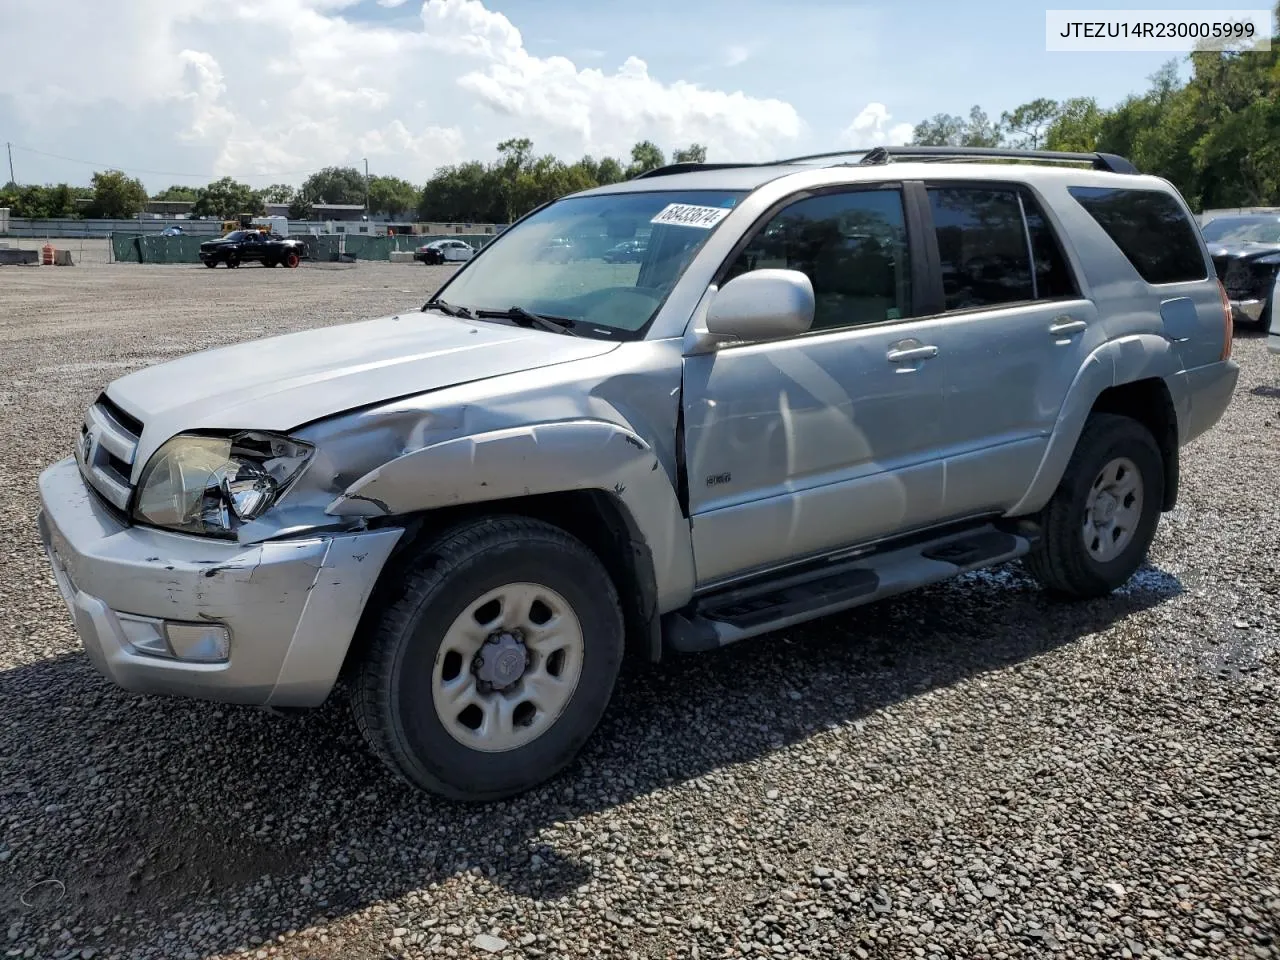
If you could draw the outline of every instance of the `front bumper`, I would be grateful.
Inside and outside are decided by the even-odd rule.
[[[1246,299],[1238,300],[1234,299],[1230,301],[1234,322],[1252,324],[1260,322],[1267,300],[1259,299]]]
[[[320,705],[333,687],[362,612],[384,563],[403,531],[393,529],[275,541],[247,545],[124,525],[85,485],[73,457],[49,466],[39,477],[42,508],[37,522],[56,580],[88,656],[98,670],[125,689],[142,693],[166,694],[237,703],[304,707]],[[135,628],[139,619],[185,624],[221,623],[230,634],[230,657],[218,663],[193,662],[141,653],[129,642],[125,624]]]

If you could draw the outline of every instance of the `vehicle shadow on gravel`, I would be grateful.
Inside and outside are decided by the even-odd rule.
[[[200,928],[191,953],[204,956],[234,949],[259,937],[320,923],[472,870],[508,891],[543,901],[564,897],[588,879],[591,869],[576,856],[584,841],[556,827],[730,765],[759,758],[833,726],[848,724],[913,696],[1045,654],[1182,592],[1178,579],[1149,566],[1109,599],[1080,604],[1053,604],[1014,564],[712,653],[626,670],[604,722],[577,762],[557,780],[518,799],[487,806],[462,806],[419,795],[395,782],[365,750],[341,697],[303,716],[279,717],[252,709],[128,695],[97,676],[82,655],[69,655],[0,673],[0,722],[11,745],[0,786],[1,855],[0,910],[6,925],[24,917],[19,944],[59,922],[106,926],[100,943],[123,946]],[[49,878],[65,884],[65,895],[43,906],[23,907],[18,896]],[[249,907],[277,927],[260,927],[240,914]],[[34,894],[60,893],[52,884]]]

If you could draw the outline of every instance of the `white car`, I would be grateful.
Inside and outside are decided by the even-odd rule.
[[[445,239],[430,242],[418,248],[415,252],[415,258],[427,264],[439,264],[447,262],[457,262],[469,260],[474,254],[474,248],[464,241]]]

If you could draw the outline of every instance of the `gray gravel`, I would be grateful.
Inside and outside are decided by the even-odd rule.
[[[364,750],[341,700],[302,716],[127,695],[97,676],[82,656],[37,544],[34,475],[65,453],[85,407],[102,383],[135,367],[204,346],[416,306],[443,275],[438,268],[362,264],[354,269],[274,271],[129,266],[0,271],[0,411],[7,440],[0,452],[0,530],[9,540],[0,595],[0,954],[17,957],[190,958],[577,957],[1280,957],[1280,723],[1276,720],[1280,635],[1280,365],[1256,335],[1237,335],[1242,381],[1225,421],[1186,452],[1181,503],[1162,523],[1150,566],[1111,599],[1079,605],[1048,603],[1014,565],[712,654],[625,675],[603,727],[569,773],[518,801],[464,808],[416,795],[389,779]]]

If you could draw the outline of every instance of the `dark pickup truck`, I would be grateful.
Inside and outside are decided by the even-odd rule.
[[[212,268],[223,262],[228,268],[237,267],[244,262],[259,262],[268,267],[284,266],[296,268],[306,253],[306,246],[302,241],[254,230],[236,230],[218,239],[201,243],[198,255],[205,266]]]

